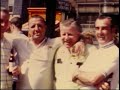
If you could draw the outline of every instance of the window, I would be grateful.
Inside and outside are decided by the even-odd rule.
[[[12,13],[13,13],[13,6],[9,6],[9,12]]]

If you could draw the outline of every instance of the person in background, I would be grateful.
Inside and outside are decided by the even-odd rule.
[[[10,27],[11,33],[17,35],[17,34],[21,34],[22,33],[21,28],[22,30],[22,22],[21,18],[16,16],[17,17],[12,17],[10,20]]]
[[[16,16],[17,17],[12,17],[10,20],[10,29],[11,33],[10,34],[14,37],[13,42],[14,53],[16,57],[15,56],[16,62],[16,64],[20,64],[21,66],[21,61],[18,60],[18,58],[20,58],[19,52],[22,50],[17,48],[19,46],[17,45],[18,43],[16,45],[17,38],[19,42],[19,40],[21,37],[21,41],[24,40],[24,41],[28,39],[28,37],[27,36],[23,34],[21,28],[22,30],[22,22],[21,18]],[[16,51],[17,49],[17,53]],[[20,44],[21,43],[19,43],[19,44]],[[18,54],[18,55],[17,56],[17,54]],[[22,57],[23,57],[23,56],[22,55]]]
[[[98,41],[99,45],[99,49],[90,54],[84,63],[80,68],[77,74],[73,76],[73,81],[80,85],[85,89],[94,90],[92,89],[97,89],[96,86],[98,86],[98,83],[105,81],[109,82],[110,86],[110,90],[116,89],[117,86],[119,81],[119,51],[118,47],[114,44],[114,39],[115,30],[116,30],[113,23],[113,19],[111,17],[102,15],[98,17],[95,22],[95,31],[96,37]]]
[[[19,37],[27,39],[27,36],[23,34],[21,28],[22,30],[22,22],[21,18],[16,16],[17,17],[12,17],[10,20],[10,31],[11,31],[10,33],[13,37],[14,35],[15,40],[17,37],[21,38]],[[15,66],[16,65],[20,65],[21,64],[21,60],[19,60],[20,58],[19,52],[22,50],[17,50],[16,52],[16,47],[14,45],[14,39],[13,41],[13,53],[12,53],[14,57]],[[13,88],[16,89],[16,82],[18,82],[18,80],[14,80],[13,84]],[[18,79],[18,76],[14,77],[17,79]]]
[[[58,89],[80,89],[79,85],[73,82],[72,81],[72,77],[76,70],[78,70],[83,63],[84,63],[86,59],[89,54],[96,50],[96,47],[94,45],[86,44],[85,49],[86,50],[80,51],[80,53],[78,54],[74,52],[73,53],[74,46],[82,37],[81,32],[82,34],[82,27],[81,27],[79,22],[78,21],[73,19],[74,18],[70,18],[70,19],[64,21],[60,23],[60,35],[63,45],[60,47],[59,48],[56,52],[55,57],[54,67],[55,71],[55,88]]]
[[[1,7],[0,11],[1,15],[0,13],[1,28],[0,31],[1,29],[1,78],[0,83],[1,81],[1,85],[0,89],[4,90],[2,89],[7,90],[12,89],[12,82],[13,84],[12,80],[12,76],[9,75],[7,71],[7,66],[9,69],[9,60],[12,48],[12,42],[5,36],[7,36],[5,32],[7,32],[7,31],[9,27],[9,12],[6,8],[2,7]],[[15,75],[16,72],[17,75],[16,70],[16,68],[15,68],[11,71],[14,72],[14,73],[11,73]]]

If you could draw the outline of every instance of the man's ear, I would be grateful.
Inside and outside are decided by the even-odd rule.
[[[13,24],[11,24],[11,28],[14,29],[15,29],[15,25]]]
[[[111,32],[113,37],[116,37],[117,33],[117,28],[116,27],[112,27],[112,28]]]
[[[47,25],[45,25],[45,29],[47,29]]]
[[[31,37],[31,33],[28,29],[28,37],[30,38]]]
[[[117,29],[114,25],[114,27],[112,27],[112,32],[113,34],[117,34]]]

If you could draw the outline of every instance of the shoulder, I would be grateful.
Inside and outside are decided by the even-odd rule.
[[[10,45],[11,48],[13,43],[13,38],[11,34],[7,33],[4,33],[4,37],[5,41],[8,45]]]
[[[57,53],[64,53],[67,49],[67,47],[66,49],[63,45],[59,47],[57,51]]]
[[[62,59],[67,57],[68,53],[67,47],[66,49],[63,45],[59,47],[56,51],[55,59],[56,57],[56,59],[61,58],[62,58]]]
[[[22,34],[18,34],[20,35],[13,35],[14,37],[13,41],[15,42],[19,42],[17,43],[22,42],[24,41],[25,42],[29,41],[29,39],[26,35]]]
[[[115,45],[111,46],[108,50],[109,53],[112,53],[112,57],[113,56],[119,57],[119,48]]]
[[[47,40],[47,44],[52,46],[55,47],[57,47],[55,46],[59,47],[61,46],[61,42],[60,38],[48,38]]]
[[[6,32],[5,31],[4,36],[7,40],[12,41],[14,38],[15,37],[11,34]]]
[[[57,38],[48,38],[48,42],[55,43],[60,43],[61,40],[60,37],[55,37]]]
[[[7,38],[9,40],[14,41],[12,40],[23,39],[28,39],[28,37],[23,34],[17,34],[17,35],[9,33],[4,33],[5,38]]]
[[[22,34],[18,34],[16,35],[12,35],[14,36],[14,40],[20,40],[18,39],[24,40],[28,40],[29,39],[26,35]]]
[[[114,45],[109,49],[116,51],[114,52],[119,52],[119,48],[115,45]]]

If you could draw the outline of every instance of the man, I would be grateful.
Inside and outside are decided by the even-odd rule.
[[[10,20],[10,27],[11,33],[16,35],[21,34],[22,34],[22,30],[21,32],[22,26],[22,21],[20,17],[12,17]]]
[[[81,52],[82,53],[78,54],[72,51],[74,48],[74,44],[75,44],[79,41],[81,37],[82,29],[79,22],[78,21],[71,18],[71,19],[66,20],[60,23],[60,33],[61,39],[63,43],[63,44],[57,51],[55,55],[55,63],[54,67],[55,71],[55,80],[56,78],[55,85],[56,89],[79,89],[80,87],[76,83],[72,82],[72,77],[76,70],[78,70],[78,69],[84,62],[89,54],[90,53],[94,51],[95,49],[96,51],[96,47],[92,45],[88,44],[85,47],[85,51],[81,51]]]
[[[90,54],[87,59],[85,63],[80,67],[78,74],[77,74],[73,77],[73,81],[79,84],[82,82],[82,85],[81,86],[85,89],[90,89],[88,90],[95,88],[93,89],[97,89],[94,87],[98,85],[97,84],[104,81],[104,80],[109,82],[110,84],[110,89],[116,89],[117,83],[118,85],[119,77],[119,50],[115,44],[113,42],[114,39],[113,39],[115,31],[114,25],[112,21],[112,18],[108,16],[102,16],[98,17],[95,23],[95,29],[96,37],[98,41],[99,45],[99,49]]]
[[[9,12],[6,8],[2,7],[1,7],[0,11],[1,15],[0,13],[1,28],[0,31],[1,29],[1,85],[0,89],[12,89],[12,76],[8,75],[7,71],[6,70],[9,64],[9,60],[11,52],[12,46],[11,40],[7,38],[5,33],[9,27]],[[14,71],[13,75],[14,74],[17,72],[13,70],[16,70],[14,69],[12,70]]]
[[[10,20],[10,33],[13,37],[14,35],[13,44],[13,52],[14,58],[15,62],[14,60],[16,66],[17,65],[21,65],[21,64],[24,59],[19,57],[22,55],[18,55],[20,54],[18,53],[22,50],[17,49],[17,52],[16,50],[16,46],[19,46],[17,44],[15,47],[14,41],[15,43],[14,39],[17,39],[17,37],[21,38],[19,37],[26,39],[27,39],[27,36],[24,35],[21,30],[22,28],[22,21],[20,17],[12,17]],[[13,84],[13,88],[17,89],[16,88],[16,82],[18,82],[18,80],[14,80]],[[21,61],[18,59],[23,59]],[[18,44],[20,42],[16,43]],[[22,56],[22,57],[23,57],[24,56]],[[18,79],[18,76],[17,77]]]
[[[24,56],[21,56],[19,53],[19,52],[21,52],[21,49],[18,48],[20,46],[20,48],[21,48],[22,45],[21,45],[21,42],[25,41],[25,40],[28,40],[28,37],[22,33],[22,30],[21,29],[22,29],[22,21],[20,17],[13,17],[10,19],[10,30],[11,31],[10,34],[11,34],[11,36],[13,36],[14,38],[13,38],[13,48],[14,48],[14,50],[17,50],[17,52],[15,54],[16,55],[15,59],[16,59],[16,64],[18,64],[21,65],[22,61],[24,60],[22,57],[24,57],[25,56],[25,53],[24,53]],[[22,59],[20,62],[18,59]],[[20,44],[19,46],[18,43]],[[20,41],[19,43],[18,41]],[[16,55],[17,53],[18,55]],[[16,42],[17,42],[17,43]],[[24,45],[24,44],[23,45]],[[21,46],[20,45],[21,45]],[[26,52],[27,52],[27,51]],[[23,54],[22,55],[23,55]],[[20,56],[21,56],[21,57]]]
[[[36,15],[31,17],[28,23],[29,23],[29,36],[30,34],[29,40],[24,40],[26,39],[21,40],[21,38],[16,38],[18,39],[14,40],[14,45],[18,47],[15,48],[19,51],[18,52],[20,59],[20,63],[22,75],[20,75],[20,78],[18,83],[17,84],[17,89],[51,89],[53,85],[52,76],[52,62],[54,54],[55,51],[57,47],[59,47],[60,46],[55,43],[57,41],[47,38],[45,35],[46,29],[46,25],[44,19],[40,16]],[[21,45],[22,47],[23,49],[20,48]],[[18,42],[20,45],[17,45]],[[22,56],[23,54],[23,58]],[[27,59],[29,60],[26,60]]]

